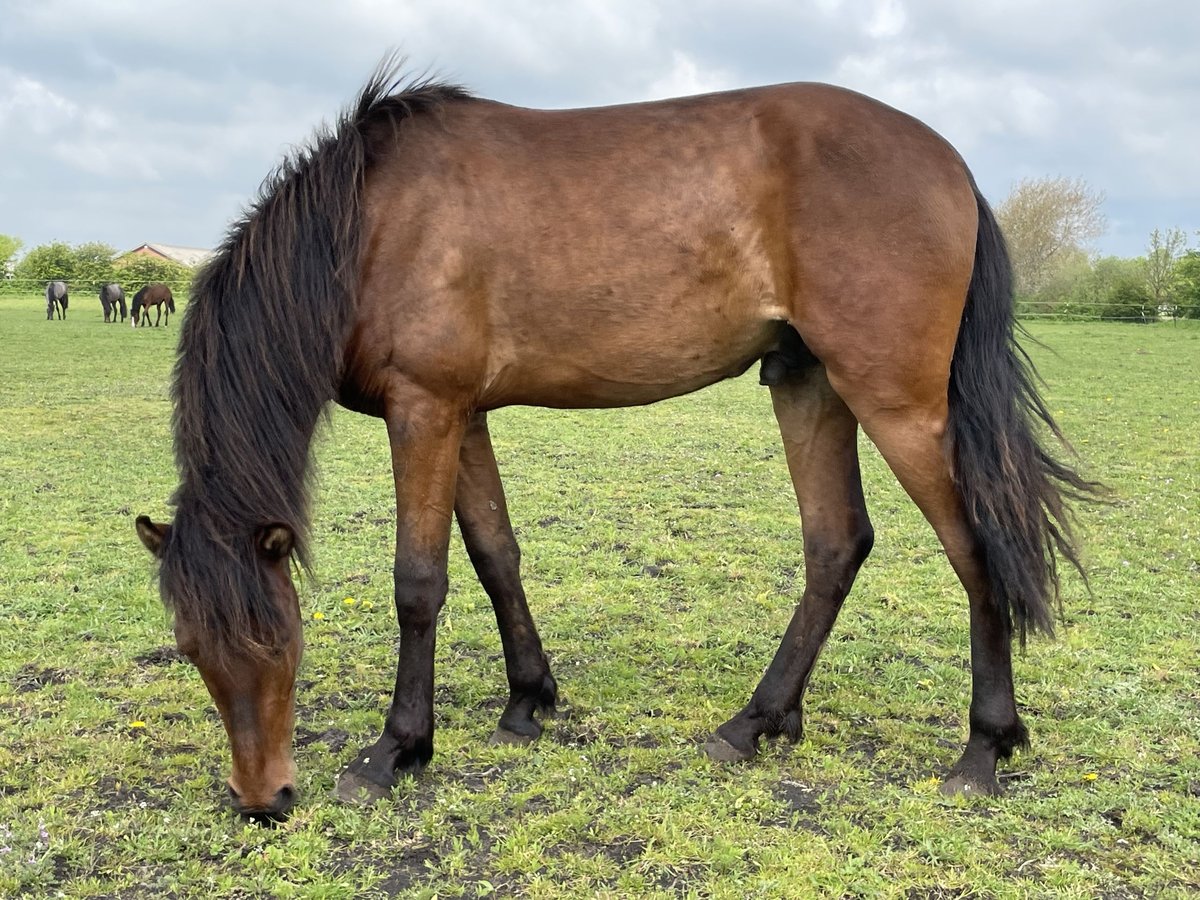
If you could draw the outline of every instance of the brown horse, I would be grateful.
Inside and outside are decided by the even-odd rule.
[[[282,166],[194,283],[173,380],[175,454],[181,474],[172,526],[138,518],[139,537],[159,559],[162,597],[173,607],[178,648],[196,664],[223,718],[232,748],[231,794],[235,808],[249,816],[284,817],[295,799],[291,740],[302,621],[289,560],[307,565],[309,445],[322,410],[330,400],[385,421],[391,446],[398,514],[394,576],[401,639],[393,699],[381,736],[341,774],[340,796],[377,799],[433,755],[435,624],[447,591],[447,553],[453,515],[497,617],[511,692],[493,739],[526,743],[543,730],[535,714],[554,708],[557,688],[523,594],[517,548],[489,436],[487,411],[517,403],[563,408],[637,406],[693,391],[763,364],[802,518],[806,586],[780,647],[746,706],[718,729],[704,748],[716,760],[749,760],[763,735],[802,736],[801,702],[811,670],[873,539],[860,479],[856,434],[860,424],[933,527],[966,591],[970,612],[973,687],[968,742],[944,784],[949,792],[996,792],[996,763],[1028,740],[1014,700],[1010,638],[1032,626],[1050,632],[1059,553],[1078,567],[1065,500],[1093,487],[1047,453],[1035,434],[1040,424],[1057,433],[1014,335],[1011,275],[1001,231],[962,159],[943,139],[915,119],[851,91],[815,84],[795,84],[603,109],[536,111],[478,99],[455,87],[425,81],[401,89],[382,68],[335,127]]]
[[[157,312],[155,328],[162,322],[165,326],[169,321],[169,314],[175,312],[175,306],[171,289],[164,283],[148,283],[135,294],[132,302],[131,319],[131,327],[149,326],[149,307],[154,306]],[[167,311],[164,318],[163,307],[164,303]]]

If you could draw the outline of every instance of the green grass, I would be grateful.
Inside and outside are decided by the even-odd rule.
[[[337,772],[380,728],[393,674],[396,627],[390,605],[394,501],[383,424],[338,410],[316,449],[320,478],[314,526],[319,580],[301,588],[308,648],[300,672],[297,756],[301,804],[288,824],[272,831],[241,823],[223,805],[228,743],[197,672],[177,658],[148,557],[133,534],[136,513],[165,517],[173,486],[167,387],[177,330],[104,326],[97,301],[74,305],[66,322],[45,322],[43,300],[0,298],[0,897],[684,896],[1089,897],[1188,896],[1200,889],[1200,454],[1200,328],[1040,323],[1032,328],[1050,405],[1081,453],[1085,471],[1114,488],[1116,504],[1081,511],[1093,594],[1068,577],[1060,640],[1034,640],[1016,663],[1017,694],[1035,743],[1006,766],[1004,798],[945,801],[935,787],[965,740],[968,687],[966,602],[929,528],[865,442],[865,483],[878,539],[810,684],[803,744],[769,746],[752,765],[715,766],[697,754],[697,743],[745,702],[775,648],[801,586],[799,525],[765,390],[748,377],[648,409],[573,413],[517,409],[494,413],[492,429],[522,547],[527,591],[563,695],[563,712],[534,748],[488,747],[506,686],[491,608],[455,539],[449,598],[438,635],[437,754],[427,773],[372,809],[345,808],[328,797]]]

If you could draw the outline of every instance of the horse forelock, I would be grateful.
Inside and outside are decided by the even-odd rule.
[[[258,655],[281,645],[286,638],[283,628],[285,613],[269,595],[261,563],[255,551],[255,535],[231,530],[214,521],[209,511],[184,499],[177,502],[176,517],[162,555],[160,570],[160,591],[164,604],[193,628],[199,630],[214,647],[219,658],[248,653]]]
[[[367,135],[385,123],[400,128],[404,120],[471,96],[461,88],[420,78],[400,87],[400,60],[386,59],[333,128],[319,129],[310,145],[293,153],[265,180],[257,198],[232,227],[215,255],[195,276],[184,315],[172,385],[174,446],[181,482],[174,499],[180,528],[163,556],[162,581],[164,600],[226,644],[261,642],[276,620],[266,601],[253,542],[260,528],[280,522],[293,531],[296,560],[307,569],[309,446],[323,410],[336,394],[345,342],[352,322],[360,263],[360,207],[369,154]]]

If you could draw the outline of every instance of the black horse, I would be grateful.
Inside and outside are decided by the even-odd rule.
[[[118,310],[120,315],[120,321],[125,321],[127,314],[127,307],[124,292],[120,285],[116,283],[104,283],[100,289],[99,298],[103,308],[105,322],[117,322],[117,316]]]
[[[62,281],[50,281],[46,287],[47,311],[47,320],[53,320],[57,311],[59,319],[65,319],[68,305],[68,288],[66,283]]]
[[[171,290],[165,283],[148,283],[134,295],[131,314],[132,320],[132,327],[149,326],[149,306],[156,306],[158,314],[154,325],[165,324],[169,321],[169,314],[175,312],[175,306]],[[162,307],[165,303],[167,311],[165,318]]]

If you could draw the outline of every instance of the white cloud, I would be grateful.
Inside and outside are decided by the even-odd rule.
[[[1108,0],[1079,4],[944,0],[739,0],[583,0],[569,4],[540,0],[348,0],[336,9],[310,0],[209,0],[205,4],[163,0],[151,14],[131,0],[42,0],[8,5],[0,40],[0,133],[6,159],[0,175],[4,225],[31,245],[56,237],[134,245],[142,239],[184,244],[214,243],[237,208],[223,208],[228,196],[248,198],[287,147],[304,141],[318,122],[332,118],[387,49],[399,47],[417,70],[426,68],[497,99],[522,105],[559,106],[633,101],[777,81],[828,80],[861,90],[922,118],[956,144],[994,198],[1023,175],[1079,175],[1123,205],[1108,212],[1136,253],[1154,225],[1200,228],[1200,116],[1199,4],[1177,0],[1149,0],[1140,6]],[[67,218],[42,212],[57,203],[76,212]]]

